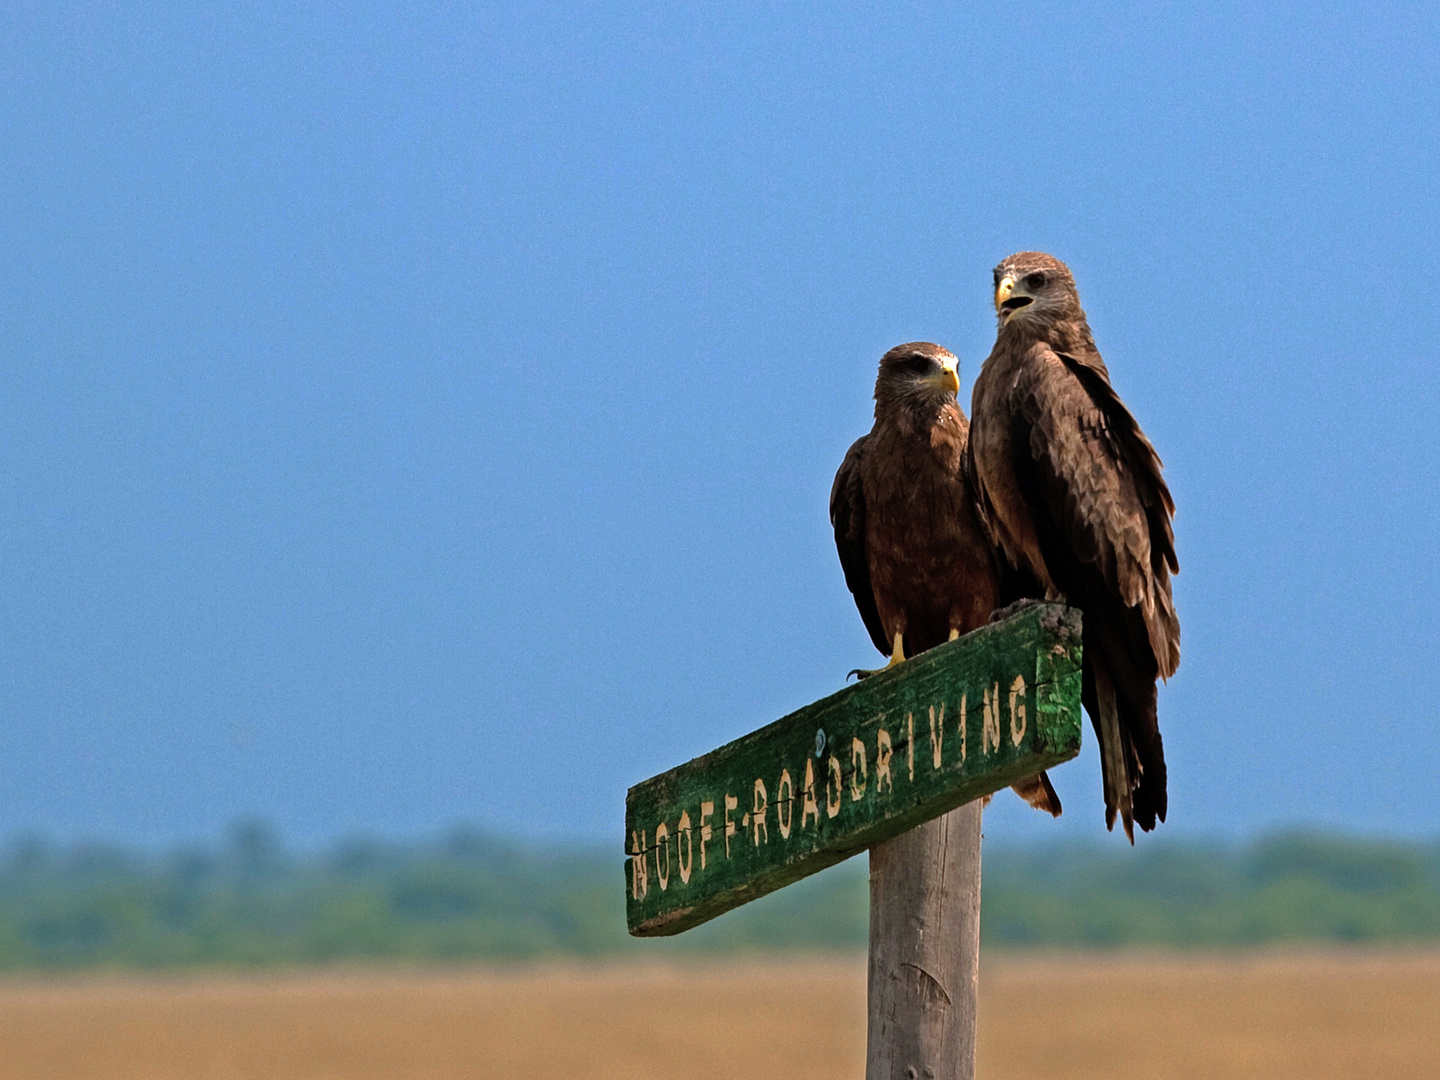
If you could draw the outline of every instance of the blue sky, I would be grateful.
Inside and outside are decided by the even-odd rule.
[[[462,818],[533,838],[617,839],[625,787],[834,690],[848,669],[877,660],[843,584],[825,513],[830,480],[848,443],[868,428],[875,360],[902,340],[937,339],[962,357],[962,401],[993,337],[989,269],[1011,251],[1039,247],[1070,262],[1115,383],[1162,453],[1177,501],[1183,665],[1162,696],[1174,835],[1240,835],[1295,822],[1419,836],[1440,833],[1440,743],[1428,683],[1439,644],[1440,326],[1436,181],[1440,157],[1440,15],[1434,5],[1127,4],[950,10],[955,5],[529,5],[513,6],[14,5],[0,15],[0,728],[0,828],[157,841],[210,834],[239,815],[265,815],[294,838],[429,831]],[[1090,749],[1054,776],[1068,809],[1058,824],[1000,798],[986,819],[992,836],[1099,836],[1099,771]]]

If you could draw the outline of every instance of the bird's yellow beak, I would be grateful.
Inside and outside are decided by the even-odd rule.
[[[958,394],[959,389],[958,368],[958,361],[952,357],[942,361],[941,371],[930,377],[931,381],[940,388],[949,392]]]
[[[995,295],[995,306],[998,314],[1002,320],[1006,320],[1018,310],[1034,302],[1034,296],[1011,275],[1005,275],[997,285]]]
[[[1011,276],[1006,275],[997,286],[994,301],[997,312],[1002,310],[1004,302],[1012,296],[1016,280]]]

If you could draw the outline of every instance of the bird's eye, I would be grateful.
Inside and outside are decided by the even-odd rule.
[[[1028,290],[1033,292],[1041,289],[1047,284],[1047,276],[1042,272],[1035,272],[1028,275],[1024,278],[1024,285]]]
[[[903,369],[909,373],[918,375],[923,374],[929,371],[932,365],[928,358],[921,356],[913,356],[904,363]]]

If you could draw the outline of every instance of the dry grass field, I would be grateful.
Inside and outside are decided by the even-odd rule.
[[[0,982],[0,1080],[123,1078],[127,1080],[319,1080],[323,1078],[438,1080],[485,1077],[664,1078],[738,1076],[859,1080],[863,1072],[864,962],[855,959],[432,973],[344,973],[154,979],[12,979]],[[982,976],[980,1074],[990,1078],[1065,1080],[1084,1077],[1189,1078],[1432,1078],[1440,1076],[1440,954],[1182,959],[1171,957],[1002,959],[990,962]]]

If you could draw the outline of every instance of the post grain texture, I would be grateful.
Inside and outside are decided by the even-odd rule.
[[[973,1080],[979,956],[981,801],[973,801],[871,848],[867,1056],[866,1080]]]
[[[626,816],[626,919],[632,935],[653,936],[680,932],[1078,754],[1080,744],[1080,614],[1057,604],[1033,603],[1004,619],[947,643],[797,711],[759,730],[629,789]]]

